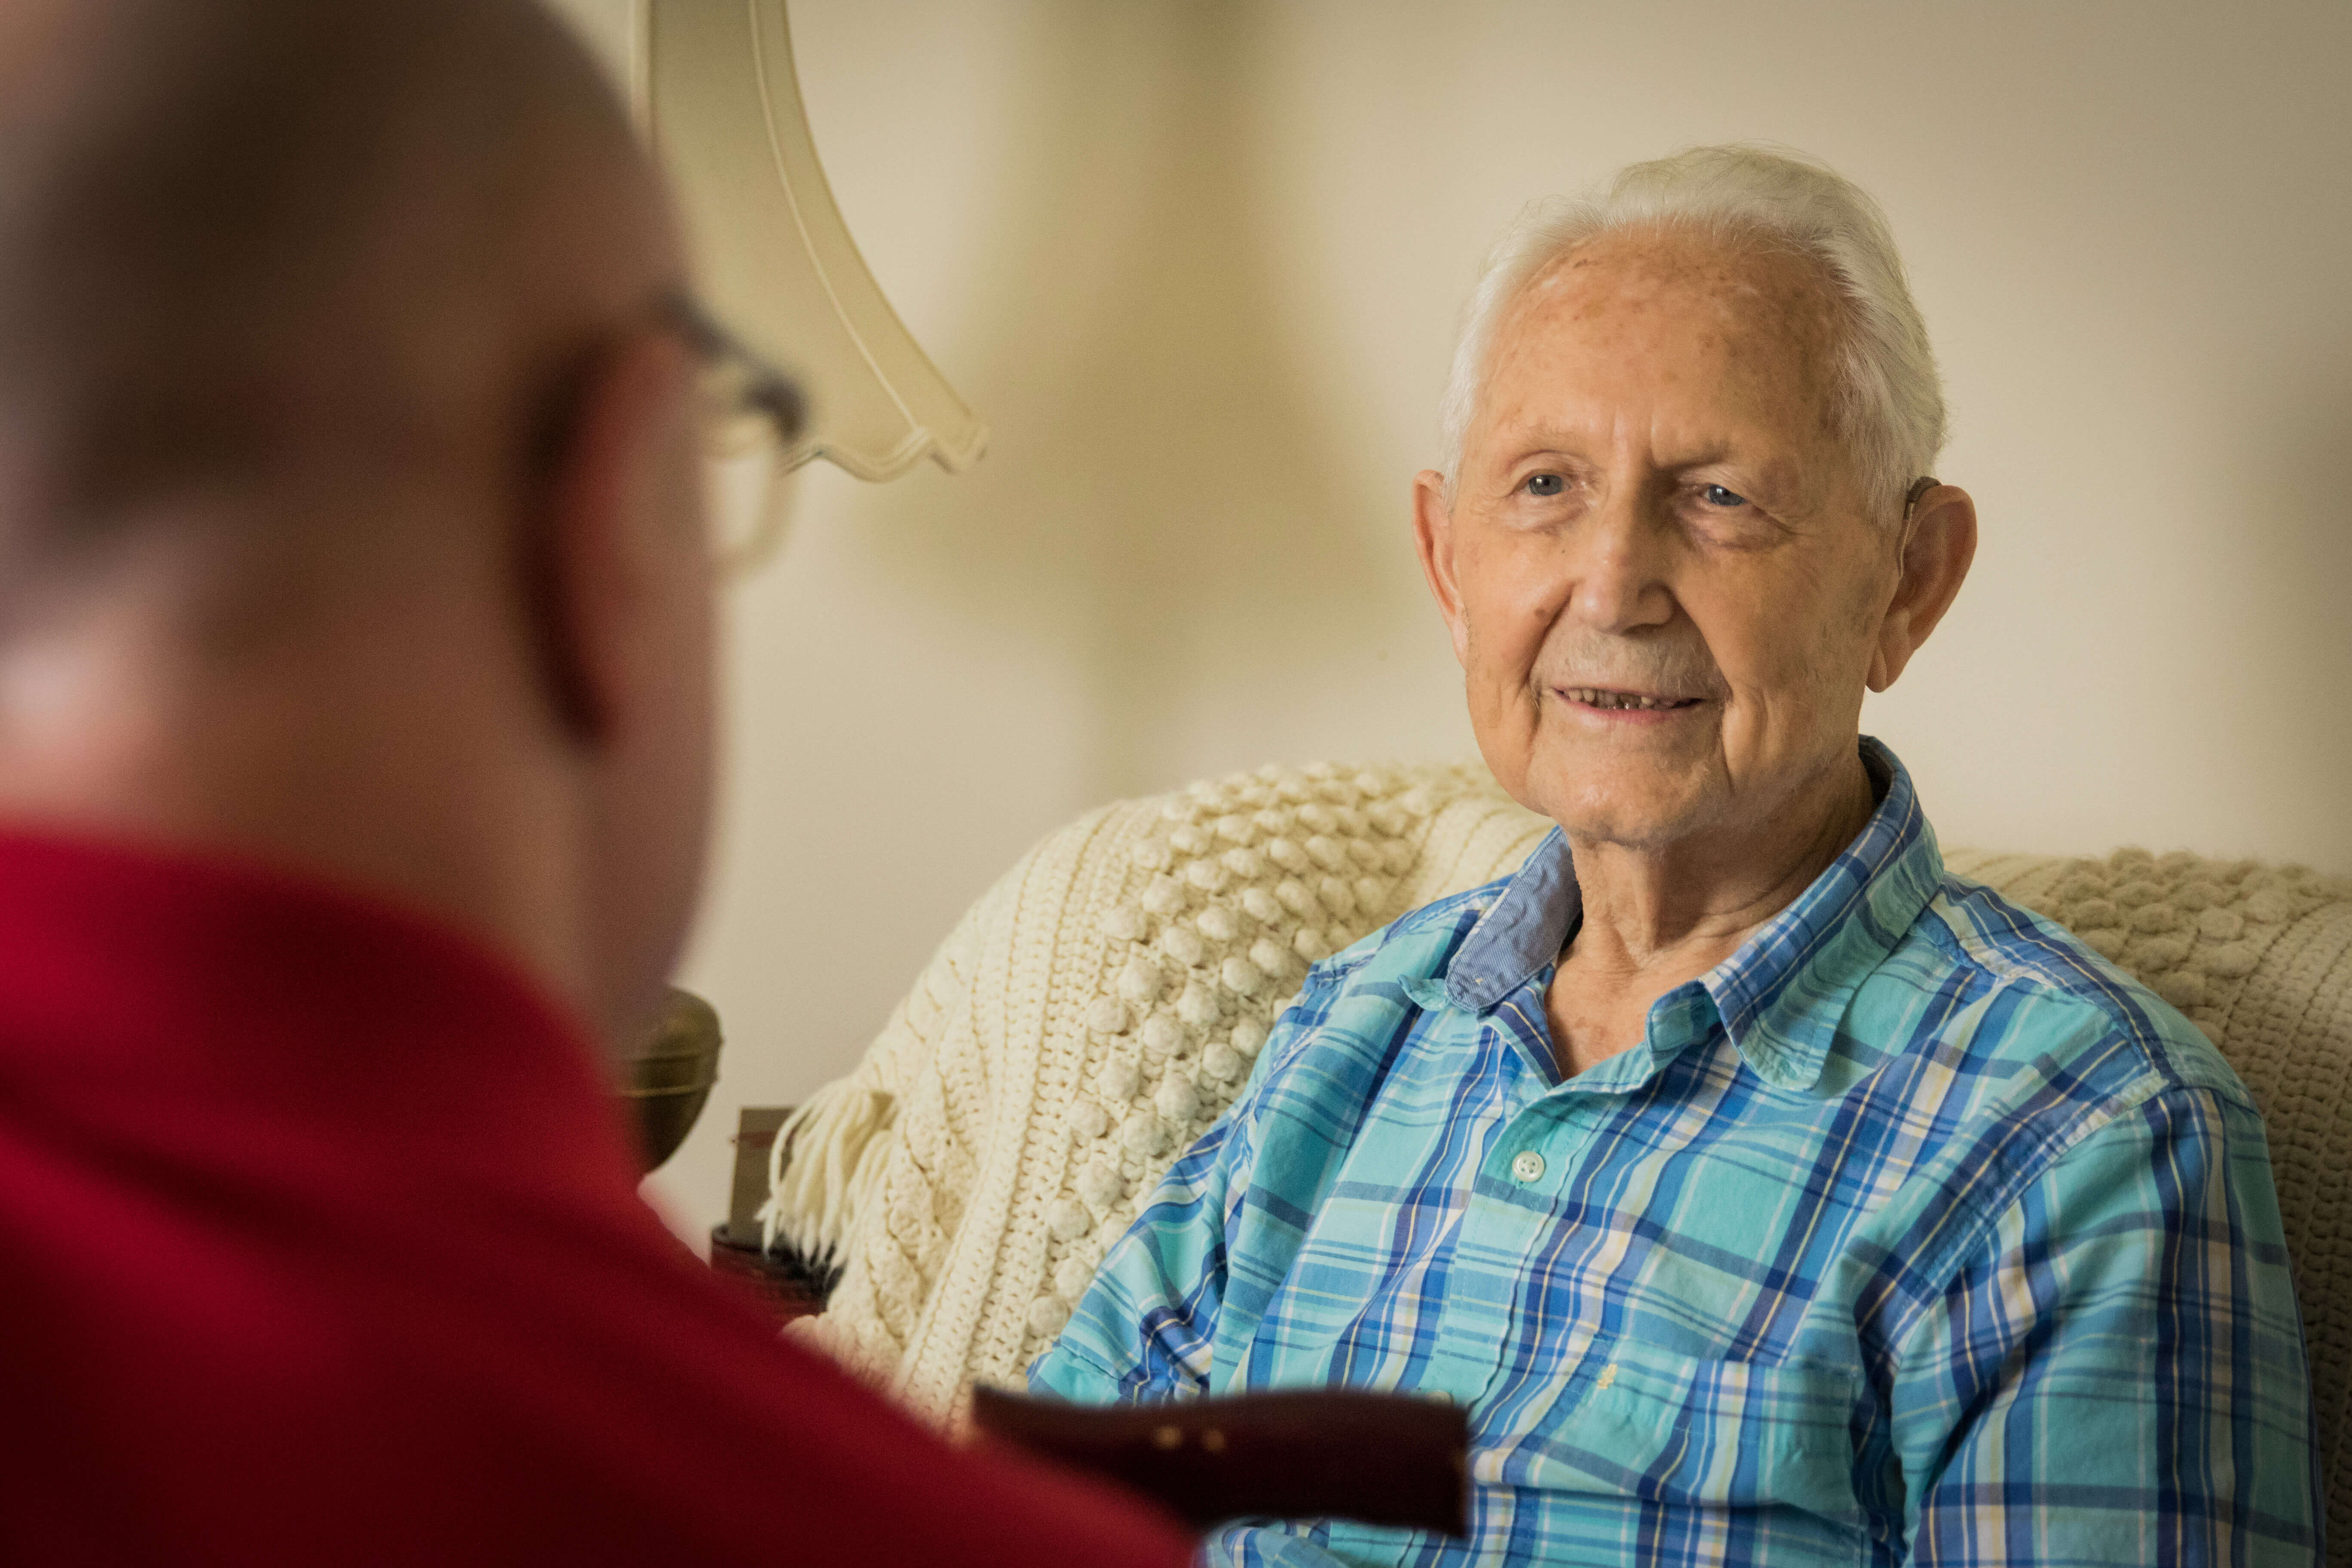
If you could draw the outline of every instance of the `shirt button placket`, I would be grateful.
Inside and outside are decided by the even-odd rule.
[[[1530,1184],[1541,1180],[1548,1166],[1542,1154],[1531,1149],[1522,1151],[1514,1157],[1510,1167],[1513,1177],[1522,1184]]]

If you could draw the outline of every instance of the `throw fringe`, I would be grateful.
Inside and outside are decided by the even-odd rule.
[[[825,1268],[838,1265],[857,1220],[877,1191],[890,1153],[895,1146],[896,1100],[891,1094],[843,1080],[822,1087],[782,1124],[770,1150],[770,1199],[761,1211],[763,1249],[772,1249],[780,1237],[809,1262]]]

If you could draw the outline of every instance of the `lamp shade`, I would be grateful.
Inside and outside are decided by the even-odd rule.
[[[803,436],[782,458],[789,468],[822,456],[867,481],[890,479],[927,455],[952,472],[970,467],[984,447],[987,432],[905,329],[867,269],[839,213],[814,149],[799,92],[784,0],[639,0],[634,63],[637,108],[667,173],[694,250],[709,305],[747,344],[794,373],[809,392],[811,413]]]

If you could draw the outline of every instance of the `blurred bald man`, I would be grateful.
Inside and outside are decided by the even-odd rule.
[[[604,85],[555,25],[520,0],[12,0],[0,9],[0,1556],[11,1562],[1178,1562],[1186,1542],[1160,1519],[1046,1471],[950,1450],[773,1333],[714,1284],[641,1205],[599,1054],[649,1014],[695,901],[710,783],[712,605],[698,491],[699,371],[719,342],[688,304],[664,201]]]

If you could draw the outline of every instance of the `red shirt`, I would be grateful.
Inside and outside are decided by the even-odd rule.
[[[1073,1479],[1003,1456],[953,1450],[816,1357],[788,1344],[676,1242],[637,1198],[631,1152],[587,1035],[518,972],[467,941],[413,917],[286,876],[111,847],[0,833],[0,1559],[12,1563],[486,1563],[1177,1564],[1189,1546],[1165,1519]]]

